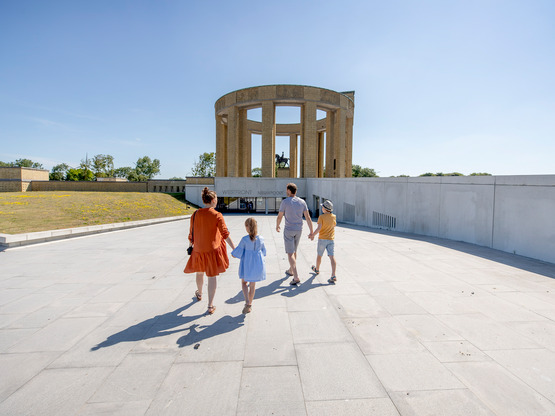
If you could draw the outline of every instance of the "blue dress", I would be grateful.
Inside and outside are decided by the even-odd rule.
[[[266,250],[263,237],[257,236],[253,242],[248,235],[243,237],[240,242],[232,252],[233,257],[240,258],[239,273],[239,277],[245,281],[250,282],[258,282],[266,279],[266,271],[265,262]]]

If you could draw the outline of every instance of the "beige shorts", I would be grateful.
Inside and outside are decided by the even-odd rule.
[[[299,244],[302,233],[302,230],[284,230],[284,241],[285,249],[286,253],[291,254],[296,252]]]

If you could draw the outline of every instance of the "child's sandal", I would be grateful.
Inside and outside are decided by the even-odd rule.
[[[197,289],[195,292],[196,299],[199,301],[203,300],[202,299],[202,295]]]
[[[311,268],[313,272],[317,275],[319,274],[319,269],[318,271],[314,265],[313,264]]]
[[[332,276],[329,280],[328,278],[328,282],[331,284],[335,284],[337,280],[336,276]]]
[[[209,306],[207,310],[207,313],[211,315],[214,314],[214,313],[216,309],[216,307],[214,306]]]
[[[245,304],[244,309],[243,307],[242,313],[245,314],[250,313],[252,308],[252,305]]]

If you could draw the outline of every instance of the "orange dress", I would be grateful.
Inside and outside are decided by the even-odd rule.
[[[229,235],[229,233],[222,214],[217,211],[213,208],[204,208],[198,210],[191,218],[192,227],[190,227],[189,237],[189,241],[193,243],[193,251],[184,269],[184,273],[205,272],[207,276],[216,276],[226,271],[229,266],[229,259],[227,254],[226,239]],[[194,226],[194,240],[192,231]]]

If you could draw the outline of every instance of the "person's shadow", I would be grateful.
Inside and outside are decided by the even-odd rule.
[[[92,347],[90,351],[95,351],[121,343],[139,341],[164,336],[180,332],[189,331],[189,333],[179,338],[176,343],[181,348],[224,333],[230,332],[243,326],[245,317],[243,314],[233,317],[226,315],[210,325],[200,325],[196,323],[186,328],[173,329],[203,317],[206,313],[190,316],[184,316],[180,314],[195,303],[193,299],[190,303],[170,312],[151,318],[129,327],[124,330],[109,336],[106,340]],[[328,286],[320,283],[313,284],[316,274],[312,273],[310,278],[296,286],[281,286],[284,281],[290,278],[290,276],[284,277],[256,290],[255,299],[277,294],[284,296],[291,297],[299,295],[317,287]],[[236,296],[226,300],[227,304],[233,304],[245,301],[241,289]],[[152,331],[152,327],[156,327],[156,331]]]
[[[137,341],[164,336],[186,330],[182,329],[170,330],[200,318],[205,314],[189,316],[183,316],[180,314],[194,304],[194,300],[188,304],[168,313],[156,316],[129,327],[124,330],[109,336],[106,340],[91,348],[91,351],[96,351],[102,348],[109,347],[124,342],[130,342]],[[156,327],[156,332],[149,332],[155,325]]]
[[[292,297],[305,293],[309,290],[323,286],[327,286],[330,284],[313,283],[316,276],[316,273],[312,273],[308,280],[302,281],[300,285],[295,285],[281,286],[285,281],[292,278],[291,276],[286,276],[267,285],[256,289],[254,299],[258,299],[277,294],[281,294],[281,296]],[[235,296],[224,301],[229,304],[244,302],[244,296],[241,289]]]
[[[190,330],[188,334],[181,337],[177,340],[178,347],[181,348],[195,344],[207,339],[230,332],[242,327],[244,325],[245,315],[241,314],[234,317],[227,315],[222,317],[210,325],[200,325],[195,323],[182,331]],[[197,329],[203,329],[200,331]]]
[[[298,296],[308,291],[320,287],[324,286],[328,286],[331,284],[314,283],[315,278],[317,274],[311,271],[311,275],[306,281],[301,281],[301,285],[292,286],[287,290],[280,294],[283,296],[290,297]],[[255,295],[256,298],[256,292]]]

